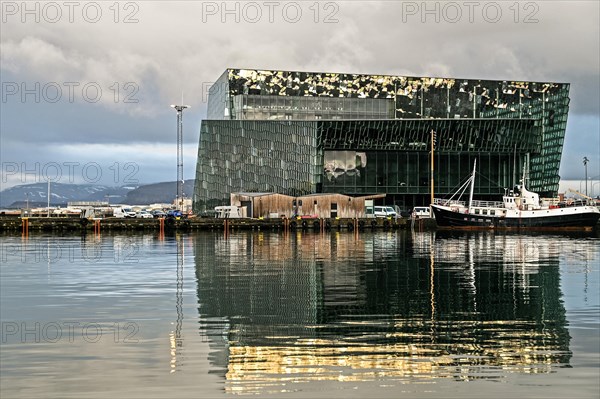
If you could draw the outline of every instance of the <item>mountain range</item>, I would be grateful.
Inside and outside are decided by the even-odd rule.
[[[66,206],[68,202],[77,201],[107,201],[112,204],[136,204],[169,203],[174,201],[176,190],[176,182],[164,182],[145,185],[113,187],[103,185],[85,184],[51,183],[50,188],[50,206]],[[20,208],[26,206],[27,202],[32,206],[46,206],[47,202],[48,187],[46,183],[34,183],[10,187],[0,192],[0,208]],[[193,192],[194,180],[186,180],[184,184],[183,192],[185,196],[191,196]]]

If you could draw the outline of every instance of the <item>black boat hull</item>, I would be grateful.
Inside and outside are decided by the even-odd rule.
[[[536,217],[508,218],[485,215],[465,214],[449,210],[432,205],[438,227],[444,229],[504,229],[527,230],[558,230],[562,231],[569,230],[592,230],[597,227],[600,217],[600,213],[596,212],[583,212],[574,214]]]

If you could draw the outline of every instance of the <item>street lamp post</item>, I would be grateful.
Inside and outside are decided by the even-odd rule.
[[[588,158],[584,156],[583,161],[583,162],[585,169],[585,192],[586,196],[588,196],[587,173],[587,165],[589,161],[589,159]]]
[[[183,202],[183,136],[183,110],[190,107],[189,105],[171,105],[177,112],[177,181],[176,204],[178,210],[183,211],[182,200]]]

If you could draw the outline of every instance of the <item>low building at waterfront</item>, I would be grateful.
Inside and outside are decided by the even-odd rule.
[[[296,197],[275,193],[231,193],[231,205],[244,208],[242,213],[245,217],[264,218],[274,218],[302,216],[310,216],[314,218],[363,218],[373,214],[373,205],[375,200],[385,198],[385,194],[379,194],[353,197],[341,194],[312,194]]]

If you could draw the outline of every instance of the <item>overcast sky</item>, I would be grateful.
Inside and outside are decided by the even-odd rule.
[[[211,2],[202,1],[64,2],[2,2],[1,41],[1,70],[2,92],[0,121],[2,174],[2,188],[48,178],[62,182],[96,182],[111,185],[124,185],[176,180],[176,114],[168,105],[182,101],[192,107],[184,112],[185,179],[194,178],[200,123],[206,115],[206,89],[227,67],[493,79],[571,82],[571,105],[560,173],[563,179],[576,180],[584,178],[583,156],[589,158],[588,177],[600,181],[600,10],[598,1],[505,1],[439,2],[383,1],[310,1]]]

